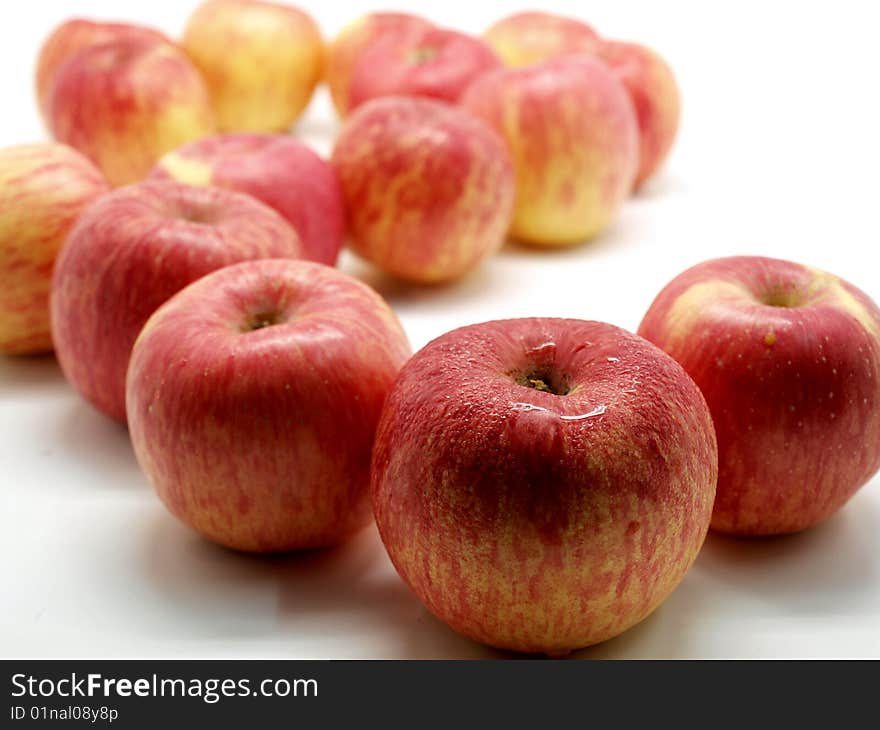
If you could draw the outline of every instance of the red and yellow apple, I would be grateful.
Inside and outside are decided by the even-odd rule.
[[[429,283],[454,279],[470,271],[502,245],[510,219],[515,192],[513,169],[502,139],[479,120],[453,106],[432,100],[402,97],[386,97],[368,102],[351,114],[337,140],[331,161],[338,173],[349,214],[350,244],[354,251],[391,274],[414,282]]]
[[[153,179],[175,180],[190,185],[211,185],[248,193],[276,210],[297,230],[303,246],[303,258],[334,266],[344,241],[346,228],[346,214],[340,186],[333,168],[305,145],[287,135],[257,134],[226,134],[206,138],[188,144],[164,156],[149,176]]]
[[[588,25],[576,19],[538,11],[528,11],[511,15],[497,22],[484,33],[484,38],[507,66],[522,67],[576,53],[591,52],[599,40],[598,34]]]
[[[56,354],[66,378],[95,408],[120,421],[125,422],[125,377],[132,346],[145,321],[163,302],[191,282],[218,268],[250,259],[300,256],[301,246],[297,234],[274,210],[245,194],[217,188],[191,187],[171,182],[147,182],[115,190],[87,209],[71,232],[57,259],[51,293],[51,323]]]
[[[85,208],[110,189],[106,180],[88,160],[71,148],[61,144],[48,143],[16,146],[0,150],[0,283],[0,353],[27,354],[52,350],[49,315],[49,295],[53,267],[57,253],[68,233]]]
[[[452,103],[457,101],[467,86],[483,74],[500,66],[501,62],[489,46],[478,38],[452,30],[428,27],[418,31],[390,32],[365,49],[355,65],[349,88],[349,109],[353,109],[366,101],[379,97],[395,95],[429,97]]]
[[[50,128],[57,139],[76,148],[95,162],[113,185],[121,185],[142,179],[163,154],[189,141],[213,133],[215,129],[214,117],[204,83],[199,73],[182,52],[172,46],[152,41],[128,41],[110,42],[86,47],[75,54],[57,70],[48,103]]]
[[[485,74],[467,89],[460,105],[488,123],[504,137],[512,154],[516,171],[517,197],[510,235],[527,242],[547,246],[573,245],[595,236],[610,224],[630,192],[638,166],[638,127],[633,106],[622,84],[602,62],[586,57],[578,57],[517,69],[503,69]]]
[[[676,362],[648,342],[619,328],[596,322],[537,318],[491,322],[457,329],[431,342],[405,365],[385,403],[376,436],[371,489],[379,532],[397,571],[431,612],[457,631],[476,640],[503,649],[557,655],[613,637],[648,616],[680,582],[701,548],[709,525],[717,475],[717,449],[709,411],[699,389]]]
[[[129,428],[137,459],[168,510],[208,539],[234,549],[253,552],[273,552],[328,546],[339,542],[371,521],[369,486],[371,448],[383,400],[410,351],[406,336],[388,305],[367,286],[332,268],[309,262],[265,260],[230,266],[206,276],[178,293],[151,317],[135,343],[126,385]]]
[[[258,0],[208,0],[197,8],[187,23],[181,45],[205,77],[212,98],[220,131],[239,132],[277,132],[287,130],[306,108],[323,73],[324,45],[320,30],[309,15],[289,5]]]
[[[349,91],[353,74],[362,53],[368,48],[389,34],[397,35],[410,32],[418,33],[433,26],[429,21],[409,13],[379,12],[362,16],[345,27],[328,47],[325,72],[325,79],[329,87],[334,105],[340,117],[346,116],[350,110]]]
[[[798,531],[819,523],[840,509],[880,468],[880,310],[865,293],[834,275],[791,262],[768,258],[743,256],[706,261],[680,274],[662,290],[644,317],[638,331],[678,360],[702,389],[714,419],[719,449],[719,482],[711,528],[738,535],[773,535]]]

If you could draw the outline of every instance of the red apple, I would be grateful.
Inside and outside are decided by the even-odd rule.
[[[613,637],[648,616],[677,586],[700,550],[709,525],[717,473],[717,449],[709,411],[696,385],[675,361],[641,338],[610,325],[576,320],[534,318],[493,322],[461,328],[434,340],[406,364],[386,401],[379,424],[373,458],[372,499],[381,537],[398,572],[430,611],[460,633],[493,646],[517,651],[559,654]]]
[[[71,19],[58,26],[46,40],[40,50],[37,62],[35,83],[39,108],[42,115],[48,124],[49,119],[48,102],[57,71],[68,60],[84,48],[112,41],[144,41],[172,45],[174,44],[162,33],[151,28],[114,22],[98,22],[82,19]]]
[[[205,138],[181,147],[162,158],[151,174],[152,179],[171,179],[191,185],[211,185],[248,193],[276,210],[296,229],[302,241],[304,258],[331,265],[335,264],[345,236],[346,214],[339,182],[332,167],[307,147],[289,135],[251,134],[229,134]]]
[[[266,260],[233,265],[203,278],[174,296],[151,317],[134,346],[127,384],[129,425],[136,456],[162,501],[175,516],[206,537],[225,546],[244,551],[273,552],[334,545],[371,521],[369,494],[370,455],[382,403],[398,371],[410,352],[406,336],[388,305],[370,288],[332,268],[309,262]]]
[[[624,87],[603,62],[587,57],[576,57],[518,69],[504,69],[481,76],[463,95],[461,105],[502,133],[511,151],[516,166],[517,198],[511,231],[512,236],[538,245],[553,246],[577,244],[598,234],[612,222],[631,190],[638,165],[638,126],[633,106]]]
[[[68,146],[48,143],[16,146],[0,150],[0,293],[0,353],[27,354],[52,350],[49,317],[49,294],[53,266],[57,253],[69,231],[85,208],[110,188],[101,173],[85,158]]]
[[[84,48],[74,55],[57,70],[48,101],[49,123],[55,138],[79,150],[94,161],[112,184],[118,185],[141,180],[163,154],[187,142],[214,132],[214,118],[206,88],[199,73],[182,52],[167,44],[129,40],[109,42]]]
[[[833,275],[795,263],[760,257],[732,257],[705,262],[685,271],[664,288],[646,314],[638,331],[677,359],[700,386],[712,412],[719,444],[719,481],[712,526],[716,531],[744,535],[770,535],[800,531],[833,515],[880,467],[880,311],[866,294]]]
[[[169,182],[149,182],[122,188],[102,198],[84,213],[61,250],[54,272],[51,297],[51,320],[56,354],[65,376],[88,401],[112,418],[125,422],[125,377],[132,346],[146,319],[169,297],[193,281],[218,268],[249,259],[298,256],[302,247],[294,230],[270,208],[247,195],[222,189],[190,187]]]
[[[425,28],[418,31],[389,33],[364,50],[354,68],[349,90],[349,109],[355,108],[366,101],[378,97],[396,95],[428,97],[455,103],[467,86],[482,74],[499,67],[501,63],[490,47],[480,39],[455,31],[438,28]]]
[[[364,104],[349,118],[337,140],[331,161],[339,176],[348,210],[352,249],[365,258],[398,277],[422,283],[445,281],[464,275],[501,246],[509,223],[515,191],[512,167],[503,142],[493,130],[460,109],[432,100],[401,97],[387,97]]]
[[[403,31],[418,31],[433,27],[429,21],[411,14],[390,12],[380,12],[362,16],[345,27],[330,45],[328,49],[325,72],[325,79],[329,87],[334,105],[340,117],[346,116],[350,109],[349,90],[353,73],[362,53],[368,48],[389,34],[397,34]]]
[[[579,20],[540,11],[528,11],[511,15],[497,22],[485,32],[484,38],[493,48],[506,65],[513,67],[524,67],[575,53],[591,52],[599,41],[599,36],[590,26]]]

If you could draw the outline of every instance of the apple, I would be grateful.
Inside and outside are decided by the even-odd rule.
[[[83,48],[111,41],[121,40],[150,41],[161,44],[174,45],[164,34],[151,28],[115,22],[99,22],[83,19],[71,19],[61,24],[50,34],[41,47],[37,62],[35,80],[38,104],[42,116],[48,122],[50,118],[48,103],[56,73],[61,66]]]
[[[576,19],[538,11],[528,11],[511,15],[497,22],[484,33],[484,38],[507,66],[522,67],[576,53],[591,52],[599,41],[599,36],[589,25]]]
[[[66,378],[95,408],[120,421],[125,422],[125,377],[132,346],[147,318],[165,301],[189,283],[221,267],[251,259],[299,256],[301,247],[297,234],[273,209],[244,194],[218,188],[191,187],[171,182],[147,182],[115,190],[87,209],[63,245],[55,267],[50,300],[52,330],[56,354]]]
[[[672,69],[664,59],[654,51],[642,45],[617,41],[603,41],[595,48],[595,55],[612,69],[629,93],[635,107],[640,133],[640,161],[635,183],[636,189],[652,176],[665,160],[673,145],[678,131],[681,113],[681,101],[679,89]]]
[[[796,532],[821,522],[840,509],[880,468],[880,311],[866,294],[834,275],[792,262],[760,257],[740,256],[703,262],[676,277],[657,295],[638,331],[678,360],[702,389],[715,423],[719,449],[719,480],[712,529],[738,535],[772,535]]]
[[[188,141],[213,133],[215,128],[213,113],[203,80],[184,54],[172,46],[148,41],[110,41],[83,48],[57,70],[48,101],[49,125],[56,139],[74,147],[94,161],[114,186],[142,179],[162,155]]]
[[[197,8],[186,25],[182,45],[206,79],[216,111],[220,131],[277,132],[287,130],[306,108],[323,73],[324,45],[320,30],[309,15],[289,5],[253,0],[208,0]]]
[[[50,351],[52,347],[49,318],[49,295],[53,266],[57,253],[69,231],[86,207],[109,190],[109,185],[92,163],[71,148],[60,144],[47,143],[14,146],[0,150],[0,311],[0,354],[27,354]]]
[[[349,89],[349,108],[353,109],[366,101],[383,96],[397,95],[429,97],[453,103],[457,101],[467,86],[485,72],[500,67],[501,63],[490,47],[479,39],[456,31],[430,27],[417,31],[389,33],[364,50],[354,68]]]
[[[334,105],[340,117],[346,116],[350,110],[349,89],[354,71],[363,52],[385,36],[391,34],[397,35],[403,32],[419,32],[433,27],[432,23],[420,17],[408,13],[390,12],[380,12],[365,15],[350,23],[342,30],[328,47],[325,72],[325,79],[328,85]]]
[[[304,258],[331,265],[335,264],[344,241],[346,228],[346,213],[340,185],[333,168],[305,145],[288,135],[260,134],[222,134],[189,143],[163,157],[149,176],[153,179],[175,180],[191,185],[211,185],[248,193],[276,210],[296,229],[302,242]]]
[[[331,158],[340,180],[349,215],[351,249],[384,270],[403,279],[423,283],[447,281],[464,275],[502,246],[510,219],[515,192],[513,169],[503,140],[481,121],[453,106],[433,100],[404,97],[384,97],[364,104],[349,117],[338,138]]]
[[[602,62],[580,56],[517,69],[502,69],[484,74],[467,89],[460,104],[501,133],[511,150],[516,170],[517,196],[511,232],[514,237],[538,245],[555,246],[576,244],[597,235],[611,223],[631,191],[638,164],[638,127],[633,106],[622,84]]]
[[[176,517],[212,541],[237,550],[265,553],[329,546],[341,541],[372,521],[369,493],[370,455],[383,400],[410,351],[407,339],[390,307],[369,287],[334,269],[316,263],[284,260],[264,260],[243,263],[212,273],[176,294],[150,318],[134,345],[127,383],[130,434],[139,463],[165,505]]]
[[[676,362],[642,338],[608,324],[568,319],[530,318],[489,322],[457,329],[431,342],[405,365],[387,398],[378,427],[373,459],[371,490],[378,529],[396,570],[428,609],[456,631],[476,640],[502,649],[557,655],[613,637],[647,617],[680,582],[699,551],[709,527],[717,473],[717,449],[709,411],[699,389]]]

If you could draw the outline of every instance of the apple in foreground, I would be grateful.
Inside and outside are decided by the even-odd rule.
[[[515,192],[512,165],[502,139],[485,124],[458,108],[435,100],[400,97],[384,97],[364,104],[349,117],[338,138],[331,158],[341,183],[348,210],[352,249],[384,270],[403,279],[421,283],[447,281],[464,275],[502,246],[510,219]]]
[[[350,109],[349,97],[351,80],[360,57],[365,50],[389,34],[397,35],[403,32],[419,32],[433,27],[432,23],[420,17],[408,13],[390,12],[379,12],[365,15],[352,22],[343,29],[328,47],[325,71],[325,79],[328,85],[334,105],[340,117],[346,116]]]
[[[369,493],[370,456],[382,403],[410,350],[406,336],[389,306],[367,286],[335,269],[311,262],[265,260],[229,266],[190,285],[167,302],[149,319],[134,347],[126,388],[130,432],[138,461],[164,503],[175,516],[210,540],[234,549],[252,552],[274,552],[329,546],[339,542],[372,521]]]
[[[507,66],[514,67],[523,67],[577,53],[591,52],[599,41],[599,36],[590,26],[576,19],[538,11],[526,11],[509,16],[497,22],[484,33],[484,38]]]
[[[349,110],[371,99],[394,95],[428,97],[452,103],[457,101],[467,86],[484,73],[501,66],[501,62],[490,47],[480,39],[456,31],[439,28],[425,28],[418,31],[389,33],[364,50],[354,68],[349,91]]]
[[[240,132],[278,132],[287,130],[305,109],[323,72],[324,46],[319,28],[308,14],[287,4],[249,0],[208,0],[197,8],[187,23],[182,41],[183,48],[204,75],[215,107],[219,131]]]
[[[484,74],[466,90],[460,105],[488,123],[504,137],[512,153],[516,169],[517,197],[511,232],[514,237],[538,245],[551,246],[572,245],[593,237],[610,225],[631,190],[638,166],[638,126],[633,106],[622,84],[604,63],[590,57],[576,57],[518,69],[503,69]]]
[[[405,365],[385,404],[375,440],[371,491],[380,535],[398,572],[429,610],[461,634],[502,649],[557,655],[613,637],[645,618],[676,588],[695,558],[708,531],[717,474],[717,448],[708,408],[697,386],[674,360],[643,339],[608,324],[575,320],[534,318],[491,322],[457,329],[431,342]]]
[[[173,45],[172,41],[159,31],[148,27],[112,22],[97,22],[84,19],[71,19],[61,24],[50,34],[41,47],[37,62],[35,78],[38,104],[41,113],[45,120],[49,121],[48,101],[57,71],[68,60],[83,48],[111,41],[150,41],[161,44]]]
[[[208,185],[226,188],[250,194],[276,210],[293,226],[299,235],[303,246],[303,258],[334,266],[344,242],[346,227],[346,214],[340,186],[333,168],[305,145],[288,135],[260,134],[226,134],[206,138],[188,144],[163,157],[149,176],[153,179],[175,180],[190,185]]]
[[[48,102],[49,125],[54,136],[85,154],[101,169],[114,186],[141,180],[163,154],[187,142],[215,132],[215,122],[206,88],[199,73],[182,52],[172,46],[151,41],[129,41],[106,42],[80,50],[58,69]]]
[[[90,161],[68,146],[48,143],[16,146],[0,150],[0,294],[0,354],[28,354],[52,350],[49,315],[49,294],[55,258],[68,233],[85,208],[110,189],[106,181]]]
[[[125,377],[132,346],[145,321],[164,301],[191,282],[218,268],[250,259],[300,256],[301,246],[297,234],[274,210],[245,194],[217,188],[190,187],[170,182],[148,182],[122,188],[100,199],[83,214],[60,252],[54,272],[50,302],[52,331],[57,358],[67,379],[95,408],[125,423]]]
[[[880,311],[866,294],[831,274],[784,260],[743,256],[706,261],[680,274],[661,291],[642,321],[638,332],[677,359],[701,388],[713,416],[719,447],[719,481],[711,528],[722,532],[741,535],[773,535],[801,531],[833,515],[880,467]]]

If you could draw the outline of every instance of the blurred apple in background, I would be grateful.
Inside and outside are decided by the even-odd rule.
[[[227,267],[194,283],[172,298],[150,318],[134,347],[126,390],[130,431],[138,461],[170,512],[206,537],[230,548],[258,553],[328,546],[337,543],[372,521],[369,497],[370,456],[382,403],[410,349],[405,335],[389,306],[367,286],[329,267],[307,262],[266,260]]]
[[[309,15],[289,5],[253,0],[209,0],[197,8],[187,23],[182,42],[182,46],[206,79],[216,112],[220,131],[277,132],[287,130],[305,109],[323,72],[324,46],[319,28]]]
[[[456,31],[438,28],[424,28],[416,31],[389,32],[363,51],[354,67],[349,90],[349,111],[370,99],[391,95],[422,96],[450,102],[456,102],[466,87],[484,73],[500,66],[501,62],[489,46],[480,39]]]
[[[405,365],[383,408],[374,448],[372,494],[379,531],[396,569],[430,611],[459,632],[485,644],[516,651],[560,654],[613,637],[649,615],[677,586],[696,557],[709,526],[717,474],[717,449],[709,411],[697,386],[671,357],[641,338],[610,325],[574,320],[534,318],[491,322],[457,329],[431,342]]]
[[[331,160],[339,176],[347,206],[353,250],[386,271],[404,279],[425,283],[447,281],[466,274],[502,245],[510,219],[514,195],[514,173],[502,139],[479,120],[452,105],[425,99],[387,96],[364,104],[349,117],[337,140]]]
[[[588,25],[580,20],[538,11],[526,11],[509,16],[497,22],[486,31],[483,37],[507,66],[522,67],[576,53],[591,52],[599,40],[598,34]]]
[[[638,165],[638,126],[633,106],[622,84],[602,62],[585,56],[560,60],[519,69],[501,69],[481,76],[464,94],[460,105],[488,123],[505,137],[516,167],[517,197],[511,235],[527,242],[548,246],[572,245],[593,237],[610,225],[632,188]]]
[[[120,185],[142,179],[162,155],[184,143],[215,132],[214,117],[204,83],[198,72],[182,52],[170,45],[148,41],[114,41],[81,49],[59,68],[52,85],[48,103],[51,130],[57,139],[74,147],[94,161],[113,185]]]
[[[125,376],[132,345],[146,320],[165,300],[191,282],[216,269],[249,259],[299,256],[302,248],[297,234],[274,210],[245,194],[217,188],[191,187],[169,182],[147,182],[117,190],[99,200],[83,214],[62,249],[55,268],[51,298],[52,329],[56,353],[65,376],[78,391],[99,410],[120,421],[125,421]]]
[[[49,122],[48,100],[51,95],[51,88],[58,70],[63,64],[84,48],[112,41],[129,41],[173,44],[164,34],[151,28],[115,22],[99,22],[83,19],[71,19],[58,26],[47,38],[40,50],[37,63],[35,79],[39,109],[44,119]]]
[[[302,257],[330,265],[335,264],[345,236],[346,216],[340,185],[333,168],[305,145],[288,135],[254,134],[225,134],[199,140],[165,155],[149,176],[154,179],[171,179],[191,185],[211,185],[248,193],[275,209],[297,230],[303,246]]]
[[[717,531],[745,535],[771,535],[798,531],[820,522],[842,507],[880,468],[880,311],[866,294],[831,274],[784,260],[742,256],[706,261],[680,274],[660,292],[641,323],[638,332],[664,349],[683,365],[703,391],[712,413],[719,443],[719,483],[712,524]]]
[[[52,350],[49,315],[49,295],[53,266],[57,253],[69,231],[86,207],[109,189],[109,185],[92,163],[71,148],[60,144],[48,143],[16,146],[0,150],[0,283],[0,353],[27,354]]]
[[[349,94],[351,81],[356,66],[363,52],[368,48],[389,34],[398,35],[404,32],[417,32],[434,27],[429,21],[414,15],[403,13],[380,12],[365,15],[346,26],[328,47],[325,75],[334,105],[339,115],[343,118],[350,110]]]

